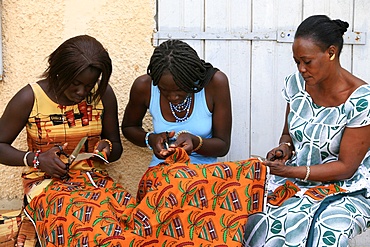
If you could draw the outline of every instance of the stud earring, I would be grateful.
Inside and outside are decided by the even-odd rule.
[[[335,57],[335,54],[332,54],[332,56],[330,58],[331,61],[333,61]]]

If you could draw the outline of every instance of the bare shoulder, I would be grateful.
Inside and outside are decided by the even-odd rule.
[[[129,105],[141,105],[147,108],[149,105],[151,94],[151,88],[152,80],[150,76],[146,74],[140,76],[135,79],[131,88],[130,95]]]
[[[145,74],[146,75],[142,75],[138,77],[137,77],[133,83],[132,88],[131,90],[135,92],[142,93],[146,93],[150,92],[151,85],[152,81],[151,77],[149,75]]]
[[[24,119],[28,117],[32,109],[34,102],[34,94],[32,89],[30,85],[28,84],[18,91],[11,99],[8,103],[4,113],[2,114],[7,118],[13,118]]]
[[[13,97],[9,103],[16,102],[17,105],[22,107],[29,106],[33,106],[34,98],[34,93],[30,85],[28,83],[27,85],[20,89]]]
[[[224,73],[221,71],[217,71],[212,78],[209,84],[212,84],[214,86],[228,86],[229,83],[228,78],[225,73]]]
[[[215,96],[218,95],[223,94],[221,95],[228,94],[229,94],[229,82],[227,77],[226,74],[221,71],[217,71],[214,75],[209,83],[206,87],[206,94],[210,94],[209,93]]]

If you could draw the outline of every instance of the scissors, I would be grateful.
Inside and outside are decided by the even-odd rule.
[[[58,156],[63,155],[68,158],[68,163],[65,164],[66,166],[67,173],[62,177],[61,178],[61,179],[65,179],[68,178],[69,175],[68,174],[70,165],[71,165],[76,158],[85,142],[86,142],[87,138],[88,137],[83,137],[79,142],[73,151],[72,154],[68,155],[63,149],[62,146],[58,145],[56,146],[60,149],[59,150],[57,153]]]

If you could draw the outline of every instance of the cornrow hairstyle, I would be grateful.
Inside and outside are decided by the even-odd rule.
[[[85,35],[81,35],[69,39],[62,43],[48,58],[48,67],[43,74],[42,77],[48,79],[50,88],[56,92],[57,96],[62,95],[65,90],[71,85],[76,77],[84,70],[89,67],[99,70],[101,74],[100,80],[98,83],[98,88],[94,94],[92,99],[96,100],[102,97],[107,87],[112,71],[112,63],[108,53],[101,43],[91,36]]]
[[[196,51],[185,42],[178,40],[167,40],[154,49],[154,51],[147,69],[147,73],[152,79],[154,85],[158,85],[160,79],[164,72],[169,71],[172,75],[177,86],[187,93],[195,93],[201,91],[209,82],[218,69],[213,67],[211,64],[206,62],[199,57]]]
[[[295,34],[295,39],[300,37],[305,38],[310,38],[314,40],[320,48],[324,51],[332,45],[338,46],[338,56],[340,55],[343,45],[343,35],[347,30],[350,25],[346,22],[338,19],[336,20],[331,20],[328,16],[324,15],[314,15],[307,18],[299,25]]]

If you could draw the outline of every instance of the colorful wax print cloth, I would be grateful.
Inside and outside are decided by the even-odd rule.
[[[185,151],[180,149],[164,163],[150,169],[143,177],[139,193],[140,197],[137,202],[120,184],[114,182],[108,175],[102,172],[70,171],[70,180],[53,180],[40,195],[34,198],[26,208],[26,213],[33,222],[36,227],[42,246],[141,246],[161,246],[165,247],[182,246],[241,246],[244,232],[244,226],[249,214],[262,211],[265,203],[265,181],[267,170],[257,159],[252,159],[234,162],[224,162],[202,165],[190,164]],[[185,157],[187,161],[183,162],[179,157]]]
[[[284,246],[348,246],[348,239],[352,238],[366,230],[370,225],[370,200],[368,199],[370,190],[369,174],[370,164],[369,151],[365,156],[356,172],[350,179],[325,183],[313,182],[314,181],[303,182],[298,179],[290,179],[274,176],[269,180],[268,190],[271,195],[266,211],[251,216],[247,222],[244,246],[271,246],[275,247]],[[358,87],[343,104],[333,107],[323,107],[315,104],[310,96],[305,90],[305,82],[298,72],[287,77],[283,91],[283,95],[289,104],[290,110],[288,117],[288,124],[290,135],[294,144],[296,154],[287,165],[296,166],[312,166],[317,164],[328,163],[338,159],[340,142],[345,128],[355,128],[370,125],[370,88],[368,84]]]
[[[167,162],[151,168],[145,173],[139,184],[138,199],[141,205],[145,203],[150,211],[143,212],[145,218],[155,218],[150,229],[157,238],[155,246],[175,246],[180,243],[187,243],[179,246],[241,246],[244,232],[244,226],[250,214],[262,211],[265,204],[265,182],[267,171],[265,166],[257,159],[251,159],[233,162],[222,162],[211,164],[190,164],[185,151],[181,149],[181,153],[171,156],[172,160],[166,159]],[[145,233],[141,236],[148,238]]]

